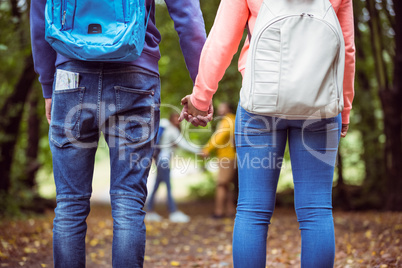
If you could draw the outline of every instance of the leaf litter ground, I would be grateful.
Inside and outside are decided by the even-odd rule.
[[[167,215],[159,206],[157,210],[164,216],[164,221],[156,223],[147,223],[147,240],[144,267],[232,267],[231,246],[233,226],[233,219],[229,218],[217,220],[211,218],[212,202],[194,202],[179,205],[181,210],[191,216],[191,220],[188,224],[168,222]],[[336,252],[335,267],[377,267],[381,268],[392,267],[402,267],[402,213],[382,212],[373,211],[363,212],[349,212],[335,211],[334,216],[336,236]],[[52,256],[52,222],[54,215],[50,210],[47,214],[30,218],[25,220],[13,220],[3,219],[0,223],[0,267],[53,267]],[[270,226],[267,247],[267,267],[300,267],[300,238],[297,220],[292,208],[278,208],[275,212]],[[87,252],[87,268],[111,267],[111,250],[113,230],[110,206],[104,205],[93,205],[88,221],[88,230],[86,242]]]

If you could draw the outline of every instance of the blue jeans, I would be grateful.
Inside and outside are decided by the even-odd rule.
[[[50,146],[53,157],[53,166],[57,197],[53,233],[53,251],[55,267],[85,267],[85,253],[86,219],[89,213],[95,153],[97,149],[100,133],[102,131],[109,148],[111,166],[110,191],[113,221],[113,247],[112,251],[113,267],[142,267],[145,248],[145,230],[143,206],[147,195],[146,183],[153,152],[152,146],[159,123],[160,82],[158,75],[137,67],[120,64],[72,61],[65,63],[56,68],[79,73],[79,87],[70,89],[54,88],[52,98],[51,121],[49,133]]]
[[[148,205],[148,211],[153,211],[154,207],[154,201],[155,195],[158,189],[161,182],[165,182],[167,189],[167,194],[168,208],[170,213],[176,212],[177,208],[175,202],[173,198],[172,193],[170,181],[170,159],[161,157],[159,159],[158,157],[154,160],[156,160],[157,170],[157,174],[153,190],[149,198]]]
[[[294,182],[295,207],[302,239],[301,260],[301,266],[307,268],[318,268],[333,267],[335,252],[334,226],[332,212],[332,186],[334,169],[340,136],[341,124],[341,115],[333,118],[318,120],[288,120],[249,113],[239,106],[237,112],[235,134],[239,172],[239,196],[233,236],[233,253],[234,267],[266,267],[266,251],[268,227],[275,205],[276,190],[286,144],[288,141]]]

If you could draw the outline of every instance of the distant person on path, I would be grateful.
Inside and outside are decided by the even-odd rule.
[[[162,217],[158,213],[154,212],[154,208],[155,196],[161,182],[165,182],[167,189],[167,202],[169,213],[169,220],[172,222],[178,222],[185,223],[190,221],[190,217],[177,209],[172,193],[170,178],[170,164],[175,146],[195,154],[200,153],[200,150],[188,143],[181,133],[179,118],[179,113],[172,113],[169,119],[161,119],[160,126],[162,132],[158,146],[159,148],[155,150],[155,154],[154,158],[157,168],[157,174],[152,192],[149,197],[147,203],[147,213],[145,219],[147,221],[161,221]]]
[[[214,134],[212,136],[203,150],[204,157],[208,157],[212,151],[216,150],[216,152],[219,162],[219,171],[217,181],[215,196],[215,204],[213,218],[219,219],[226,216],[231,217],[235,215],[236,208],[234,202],[234,185],[233,185],[237,170],[236,167],[236,152],[234,142],[235,117],[229,103],[224,102],[219,104],[217,111],[218,115],[221,119]]]
[[[246,267],[261,268],[266,266],[267,232],[274,209],[276,191],[286,143],[289,147],[294,182],[295,208],[301,232],[301,268],[333,267],[335,254],[335,238],[332,211],[332,185],[339,139],[347,134],[354,91],[355,57],[353,10],[352,0],[274,1],[264,0],[222,0],[214,23],[202,52],[198,76],[192,94],[182,99],[182,117],[196,125],[204,126],[212,119],[211,100],[242,39],[245,27],[249,30],[249,35],[242,48],[238,64],[243,80],[236,120],[235,139],[239,173],[239,196],[233,238],[233,253],[234,267],[242,268]],[[323,85],[331,102],[316,102],[323,100],[308,92],[319,94]],[[293,113],[284,113],[289,105],[277,106],[294,100]],[[302,113],[302,108],[318,107],[312,114]],[[252,86],[255,91],[243,91]],[[264,9],[264,16],[256,17]],[[270,24],[263,19],[272,19]],[[308,4],[308,12],[303,11]],[[342,72],[334,71],[333,66]],[[259,24],[262,20],[268,24]],[[294,118],[303,115],[300,120]],[[267,112],[269,107],[274,112]],[[312,86],[312,81],[318,82]],[[280,108],[281,113],[276,112]]]
[[[111,206],[114,223],[112,257],[113,267],[143,267],[146,237],[143,208],[147,197],[147,180],[153,153],[153,143],[159,126],[160,84],[158,65],[160,57],[159,44],[162,38],[155,24],[155,10],[156,4],[154,0],[145,0],[145,21],[149,14],[149,19],[145,32],[145,44],[141,56],[134,61],[112,62],[74,60],[58,53],[45,41],[45,4],[54,1],[34,0],[31,4],[30,20],[32,46],[35,69],[42,85],[46,108],[46,116],[50,125],[49,140],[52,154],[57,203],[53,231],[53,254],[55,267],[65,268],[85,267],[85,240],[87,228],[86,219],[90,211],[90,203],[95,155],[101,130],[110,149],[111,178],[110,187]],[[199,0],[165,0],[168,10],[180,39],[180,44],[188,70],[193,82],[198,72],[198,65],[200,53],[206,38],[205,28]],[[109,24],[116,21],[103,21],[94,15],[93,21],[82,21],[77,16],[73,21],[72,16],[93,12],[103,5],[114,7],[110,14],[128,14],[127,6],[135,4],[129,1],[124,7],[116,1],[107,2],[101,1],[95,3],[87,1],[77,1],[81,12],[70,12],[75,3],[67,0],[60,24],[62,29],[70,27],[80,27],[82,23],[90,23],[82,34],[96,34],[108,31]],[[97,14],[102,18],[108,14]],[[113,20],[113,15],[107,18]]]

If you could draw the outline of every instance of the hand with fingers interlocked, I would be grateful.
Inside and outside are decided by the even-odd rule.
[[[190,95],[186,95],[181,101],[182,106],[183,104],[183,108],[179,118],[180,123],[183,119],[184,119],[192,124],[196,127],[201,126],[205,127],[212,119],[214,110],[213,111],[212,101],[209,107],[208,111],[203,111],[199,110],[195,107],[194,106],[191,101]]]

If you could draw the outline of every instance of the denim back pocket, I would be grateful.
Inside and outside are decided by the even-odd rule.
[[[118,122],[116,128],[118,136],[124,140],[128,140],[132,143],[138,143],[145,142],[150,137],[151,129],[151,122],[154,117],[155,107],[155,101],[154,99],[155,91],[151,89],[125,87],[123,86],[114,86],[116,97],[117,110]]]
[[[53,92],[52,103],[51,116],[50,135],[50,139],[56,146],[61,147],[65,146],[67,143],[71,143],[78,139],[80,135],[80,119],[82,111],[82,106],[85,89],[85,87],[79,87],[77,88],[60,90],[56,90]]]

